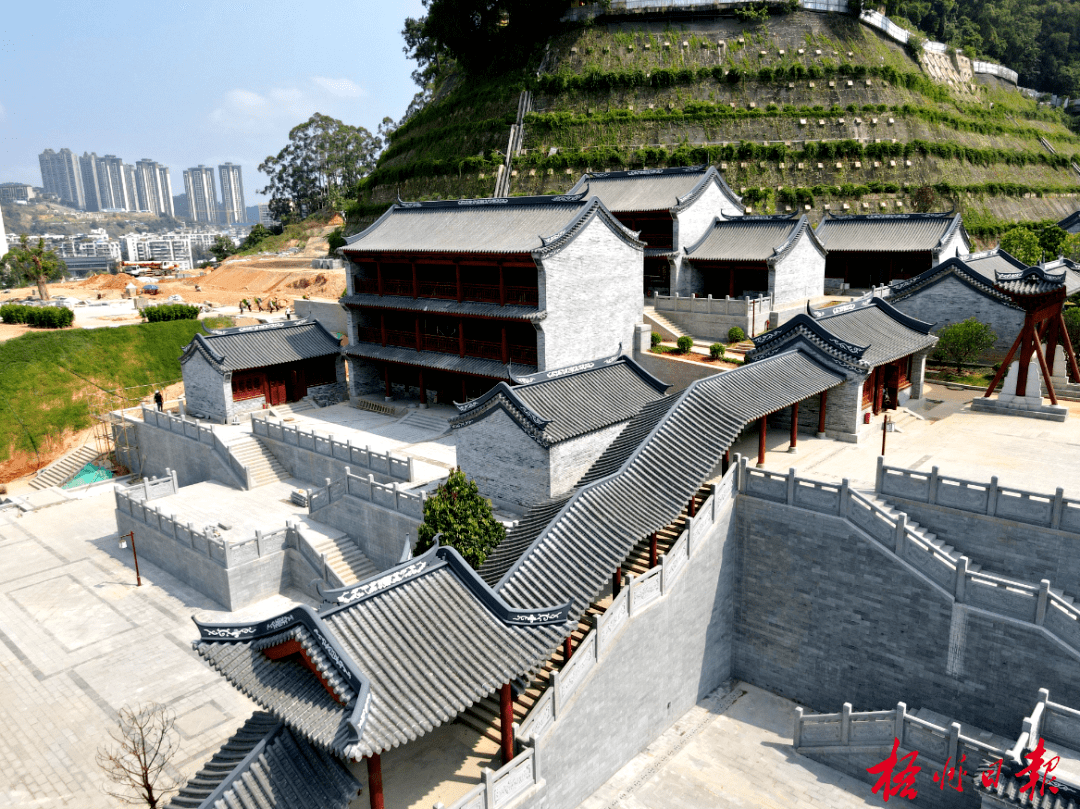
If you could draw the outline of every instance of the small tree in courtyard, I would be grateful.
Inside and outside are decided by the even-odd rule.
[[[970,362],[986,351],[993,347],[997,339],[997,335],[988,324],[978,321],[973,317],[964,321],[947,325],[938,332],[939,341],[936,349],[951,363],[956,365],[958,375],[962,372],[962,365]]]
[[[114,745],[98,748],[96,762],[104,771],[109,783],[103,788],[107,794],[129,804],[144,805],[153,809],[162,805],[164,796],[177,787],[176,783],[165,771],[178,747],[177,735],[174,729],[175,716],[167,707],[156,703],[150,703],[132,708],[122,708],[119,712],[117,727],[108,732]]]
[[[505,527],[493,517],[491,502],[480,495],[475,481],[468,479],[462,470],[456,468],[424,504],[424,521],[418,528],[418,542],[414,551],[419,554],[432,547],[435,536],[442,533],[441,542],[456,549],[473,568],[478,568],[490,553],[505,537]]]
[[[1043,252],[1042,247],[1037,236],[1029,228],[1018,226],[1010,229],[1003,234],[1000,239],[1000,248],[1028,265],[1033,265],[1039,262]]]
[[[27,234],[21,234],[18,246],[10,250],[0,258],[0,268],[3,272],[4,281],[13,285],[21,285],[25,283],[35,283],[42,301],[50,298],[46,283],[62,278],[66,263],[53,251],[46,248],[44,239],[40,238],[36,246],[30,247]]]

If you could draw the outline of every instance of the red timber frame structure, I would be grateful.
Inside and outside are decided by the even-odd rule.
[[[1052,406],[1058,404],[1048,361],[1052,361],[1058,345],[1063,347],[1069,371],[1074,381],[1080,382],[1080,375],[1075,348],[1072,344],[1064,321],[1063,310],[1066,293],[1063,275],[1059,277],[1049,276],[1036,266],[1016,273],[998,274],[996,288],[1025,310],[1024,324],[984,394],[984,398],[991,397],[1019,350],[1019,359],[1016,390],[1016,396],[1026,396],[1029,369],[1032,354],[1037,358]],[[1044,355],[1042,345],[1045,340],[1047,348]],[[1060,280],[1058,285],[1050,286]]]
[[[530,317],[539,305],[538,267],[530,254],[394,253],[362,253],[348,257],[360,271],[354,282],[357,295],[378,295],[378,303],[344,300],[347,308],[362,311],[365,323],[357,325],[357,341],[451,355],[534,368],[538,365],[537,336]],[[467,400],[485,391],[500,378],[460,370],[429,368],[423,363],[371,360],[374,365],[381,366],[387,397],[391,397],[393,383],[419,387],[421,403],[427,404],[427,389],[438,390],[441,398]],[[490,310],[482,313],[465,306],[458,312],[452,306],[442,310],[420,310],[411,302],[425,299],[451,301],[461,304],[490,304]],[[515,313],[515,307],[522,307],[520,316]]]

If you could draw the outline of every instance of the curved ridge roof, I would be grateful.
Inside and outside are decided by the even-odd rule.
[[[714,261],[766,261],[771,264],[785,257],[795,246],[803,234],[807,234],[822,255],[827,253],[805,215],[794,217],[782,215],[778,216],[747,216],[726,220],[717,217],[711,226],[693,246],[686,248],[687,257],[693,260]]]
[[[746,209],[743,203],[713,166],[703,164],[694,166],[607,172],[584,173],[569,193],[581,193],[585,191],[599,197],[610,210],[616,213],[655,211],[670,211],[676,213],[692,204],[703,193],[710,183],[715,183],[739,215]]]
[[[828,251],[888,252],[941,251],[948,240],[958,228],[963,229],[961,216],[957,213],[852,214],[840,215],[829,212],[817,227],[817,237]],[[965,232],[965,241],[970,244]]]
[[[180,357],[181,365],[187,362],[196,354],[200,354],[217,370],[224,372],[263,367],[341,353],[340,340],[315,319],[299,320],[213,331],[206,334],[196,333]]]

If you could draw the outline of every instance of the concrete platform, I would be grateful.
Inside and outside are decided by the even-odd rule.
[[[283,529],[287,520],[307,516],[307,507],[297,505],[290,500],[290,493],[297,488],[306,488],[310,485],[292,477],[281,481],[273,482],[251,490],[239,490],[216,481],[208,481],[181,488],[177,494],[151,501],[152,505],[183,523],[191,522],[197,527],[208,525],[218,526],[222,536],[227,542],[239,542],[254,538],[256,529],[266,533]]]

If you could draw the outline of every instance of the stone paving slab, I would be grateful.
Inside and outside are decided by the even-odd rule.
[[[182,780],[192,775],[257,707],[201,661],[190,645],[197,635],[191,616],[213,621],[252,621],[287,609],[306,598],[294,591],[231,614],[147,561],[139,560],[143,586],[136,587],[130,551],[118,549],[112,491],[21,515],[0,514],[0,716],[0,807],[75,807],[95,809],[119,805],[102,791],[103,776],[93,759],[98,746],[106,742],[119,708],[149,701],[163,702],[176,713],[180,747],[174,762],[176,776]]]
[[[654,809],[661,806],[676,809],[728,809],[756,807],[781,808],[811,806],[841,809],[882,805],[880,797],[872,794],[871,786],[797,754],[791,746],[791,736],[797,704],[741,681],[713,692],[684,715],[581,805],[581,809]]]

